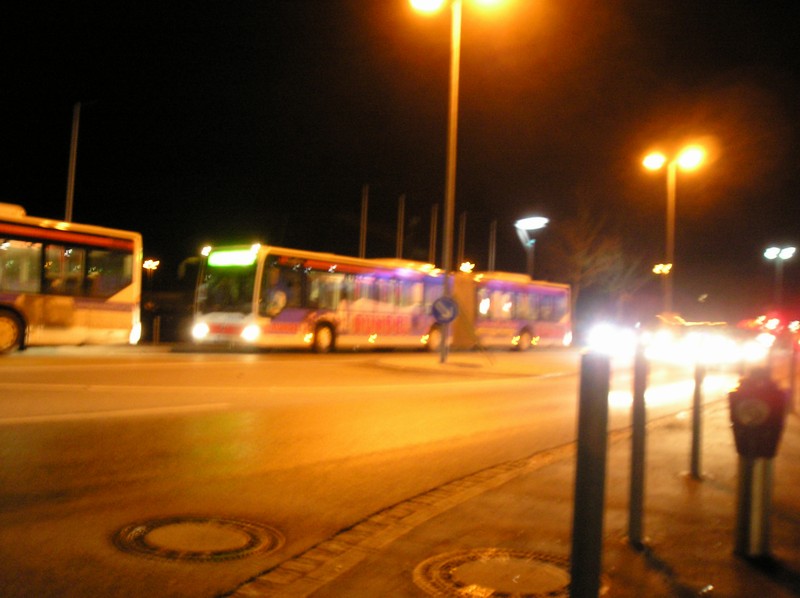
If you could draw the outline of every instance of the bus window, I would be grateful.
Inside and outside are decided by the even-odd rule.
[[[549,295],[541,296],[540,311],[540,316],[543,321],[556,321],[557,319],[555,309],[555,297]]]
[[[10,292],[39,293],[41,286],[41,244],[9,239],[0,239],[0,290]]]
[[[44,282],[46,292],[51,294],[72,295],[81,295],[83,291],[83,286],[85,255],[85,250],[81,248],[76,248],[59,245],[47,245],[45,252]]]
[[[130,284],[132,279],[132,259],[130,254],[120,252],[97,249],[89,249],[87,258],[86,295],[91,297],[106,298],[115,294]]]

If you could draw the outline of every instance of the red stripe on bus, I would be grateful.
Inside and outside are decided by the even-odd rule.
[[[119,238],[103,237],[82,233],[76,233],[51,229],[11,224],[0,222],[0,233],[6,233],[31,239],[39,239],[87,245],[111,249],[117,249],[129,251],[133,251],[134,245],[132,240]]]

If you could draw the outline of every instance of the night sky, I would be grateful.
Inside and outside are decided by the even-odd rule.
[[[398,197],[406,196],[404,257],[427,260],[431,206],[443,203],[450,22],[448,12],[430,18],[412,12],[406,0],[279,0],[199,2],[12,2],[0,8],[0,201],[22,204],[30,214],[63,219],[73,104],[82,102],[73,220],[142,231],[146,256],[161,259],[160,281],[174,279],[178,264],[206,243],[262,241],[291,247],[358,254],[362,186],[370,184],[368,257],[394,256]],[[707,317],[743,316],[772,300],[774,267],[761,256],[770,243],[799,243],[800,135],[800,44],[796,31],[800,7],[796,0],[757,2],[693,0],[515,0],[489,14],[464,1],[456,218],[466,211],[465,256],[482,268],[487,267],[490,222],[498,221],[497,270],[525,271],[525,255],[512,227],[514,219],[533,214],[548,216],[556,226],[585,204],[623,238],[626,250],[648,266],[664,259],[665,175],[644,171],[640,160],[652,147],[676,148],[688,140],[702,140],[712,152],[702,170],[677,177],[676,294],[689,312],[702,295]],[[787,299],[800,307],[800,263],[787,262],[784,273]],[[547,229],[537,242],[537,272],[558,281],[558,264],[548,263]],[[659,293],[656,279],[643,289]]]

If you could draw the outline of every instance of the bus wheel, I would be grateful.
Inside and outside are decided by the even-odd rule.
[[[518,343],[516,349],[520,351],[526,351],[532,349],[532,337],[529,331],[523,330],[520,334]]]
[[[23,329],[22,324],[17,316],[11,312],[6,310],[0,310],[0,353],[7,353],[19,349],[22,343],[23,335]]]
[[[315,330],[314,339],[312,348],[315,353],[326,353],[333,352],[335,348],[335,337],[333,329],[330,325],[323,324],[318,326]]]
[[[441,346],[442,338],[442,334],[440,326],[433,326],[430,330],[428,334],[428,339],[427,343],[425,347],[428,352],[433,352],[439,350]]]

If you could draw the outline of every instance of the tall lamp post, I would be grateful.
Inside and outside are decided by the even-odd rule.
[[[443,244],[443,269],[445,273],[445,296],[451,296],[451,281],[454,225],[456,179],[457,135],[461,41],[461,29],[463,0],[409,0],[414,9],[424,13],[435,13],[448,3],[451,11],[451,40],[447,142],[447,152]],[[441,345],[441,361],[446,362],[448,329],[449,325],[444,324]],[[473,0],[474,2],[485,5],[499,4],[502,0]]]
[[[550,219],[543,217],[538,216],[521,219],[515,222],[515,228],[519,238],[522,243],[527,255],[527,273],[533,280],[534,276],[534,261],[535,245],[536,239],[531,235],[535,231],[544,228],[548,223]]]
[[[775,276],[774,299],[776,309],[782,306],[783,282],[783,262],[788,259],[792,258],[796,251],[796,248],[792,246],[788,247],[780,247],[774,246],[766,249],[763,255],[767,259],[775,262]]]
[[[675,236],[675,206],[677,170],[691,171],[697,169],[704,161],[706,153],[704,148],[698,145],[689,145],[683,149],[671,158],[659,152],[654,152],[646,156],[643,161],[644,167],[655,172],[666,165],[667,174],[666,181],[667,203],[666,226],[666,257],[665,268],[663,272],[664,286],[664,311],[670,314],[673,310],[673,283]]]

